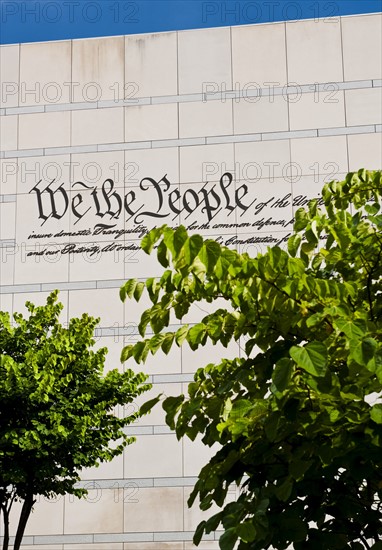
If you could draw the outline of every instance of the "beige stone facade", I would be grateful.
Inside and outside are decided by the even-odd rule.
[[[0,310],[23,311],[26,299],[41,304],[52,289],[58,288],[65,307],[63,321],[85,312],[101,317],[96,345],[109,347],[107,368],[120,367],[119,356],[123,346],[137,339],[137,319],[149,302],[121,304],[117,290],[126,278],[145,278],[162,273],[155,260],[139,252],[139,240],[146,230],[163,223],[182,225],[253,255],[272,244],[285,245],[295,210],[319,193],[323,182],[342,178],[349,170],[382,168],[382,14],[106,38],[2,46],[0,50],[1,103],[0,256]],[[68,496],[52,502],[40,499],[28,524],[24,549],[38,550],[192,550],[192,532],[203,517],[196,507],[189,511],[186,502],[198,472],[211,453],[200,442],[178,441],[165,424],[163,410],[158,408],[128,429],[138,441],[110,464],[83,473],[83,485],[89,489],[88,499],[79,501]],[[195,368],[217,359],[224,349],[208,346],[196,352],[176,349],[170,356],[150,357],[144,368],[154,385],[150,394],[176,395],[185,390]],[[200,550],[217,550],[219,532],[200,544]],[[195,323],[210,306],[193,309],[184,321]],[[242,353],[239,342],[223,352],[232,356]],[[232,173],[232,182],[222,175]]]

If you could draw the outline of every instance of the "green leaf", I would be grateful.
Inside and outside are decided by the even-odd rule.
[[[233,402],[232,407],[229,399],[227,405],[230,411],[228,416],[233,419],[239,419],[246,416],[247,414],[255,408],[256,404],[246,399],[238,399]],[[220,404],[220,399],[219,402]]]
[[[129,346],[125,346],[122,350],[120,359],[122,363],[123,363],[128,360],[131,356],[132,350],[134,346],[132,345],[127,345]]]
[[[281,358],[276,364],[272,377],[273,382],[275,386],[279,392],[283,392],[287,387],[290,381],[293,367],[293,362],[288,358]]]
[[[188,331],[187,340],[190,345],[191,348],[194,349],[198,347],[198,345],[202,343],[207,333],[204,323],[199,323],[191,327]]]
[[[372,338],[365,338],[362,340],[355,340],[351,339],[349,343],[349,347],[350,355],[359,365],[363,365],[373,372],[375,371],[375,362],[370,367],[369,363],[374,359],[378,345],[376,340]]]
[[[219,546],[221,550],[233,550],[235,546],[238,536],[236,529],[236,528],[232,527],[227,529],[226,529],[222,536],[220,537],[219,542]]]
[[[188,265],[191,265],[194,260],[197,256],[201,249],[203,245],[203,238],[199,235],[192,235],[187,241],[184,246],[185,259]]]
[[[174,419],[175,416],[178,411],[184,400],[184,395],[180,395],[175,397],[171,396],[165,399],[163,403],[163,408],[166,413],[166,423],[173,429],[175,428]]]
[[[293,257],[295,257],[299,248],[300,244],[301,244],[302,236],[298,234],[293,234],[288,240],[287,247],[288,245],[288,250],[289,254]]]
[[[307,532],[307,528],[305,524],[299,517],[295,516],[284,514],[286,515],[281,516],[279,526],[281,531],[285,530],[287,534],[288,539],[295,542],[302,541],[306,538]]]
[[[378,424],[382,424],[382,404],[376,404],[371,408],[370,415],[371,419],[376,423]]]
[[[155,228],[149,231],[143,238],[141,242],[141,248],[148,254],[150,254],[158,240],[159,240],[163,233],[165,226],[160,227],[162,228]]]
[[[334,325],[341,331],[350,339],[361,339],[364,337],[367,330],[366,322],[362,319],[355,320],[343,318],[339,318],[334,321]]]
[[[145,361],[149,352],[150,348],[150,342],[148,341],[141,341],[132,346],[130,351],[129,352],[129,357],[134,357],[134,358],[138,363],[143,362]]]
[[[374,216],[379,212],[380,208],[380,204],[376,203],[372,204],[366,204],[364,207],[365,211],[369,214],[373,216]]]
[[[154,355],[161,346],[165,338],[165,335],[161,334],[156,334],[156,335],[152,337],[149,341],[149,345],[151,353]]]
[[[204,243],[198,255],[198,257],[205,266],[208,273],[212,272],[221,253],[221,249],[219,244],[216,241],[208,240],[204,242]]]
[[[173,333],[166,333],[165,336],[164,340],[163,340],[161,348],[163,352],[167,355],[170,351],[175,338],[175,334]]]
[[[327,350],[324,344],[320,342],[314,341],[303,347],[293,346],[289,352],[292,358],[300,368],[315,376],[322,377],[326,375],[327,354]]]
[[[120,292],[120,296],[123,303],[126,299],[126,297],[131,298],[132,298],[135,290],[138,283],[137,279],[130,279],[121,287]]]
[[[145,283],[141,281],[139,283],[138,281],[134,292],[134,299],[138,302],[140,299],[142,294],[145,287]]]
[[[188,238],[187,232],[184,226],[179,226],[175,231],[173,235],[173,238],[174,248],[176,256],[178,256]]]
[[[157,249],[157,257],[159,262],[163,267],[167,268],[169,265],[168,252],[168,248],[165,242],[161,241]]]
[[[289,472],[292,477],[297,481],[301,479],[302,479],[306,472],[312,464],[314,462],[310,460],[309,461],[296,458],[295,458],[290,462],[289,467]]]
[[[177,345],[180,347],[186,339],[188,334],[189,328],[189,326],[188,325],[184,325],[178,329],[175,335],[175,340]]]
[[[298,232],[302,230],[307,226],[309,219],[306,212],[303,208],[301,208],[296,211],[295,215],[294,230],[296,232]]]
[[[257,533],[256,529],[251,521],[245,521],[239,525],[237,529],[237,533],[241,540],[242,540],[247,543],[254,541]]]
[[[193,538],[193,543],[197,546],[198,546],[203,536],[205,527],[206,521],[202,520],[204,521],[200,522],[195,531]]]
[[[146,402],[142,405],[141,406],[139,410],[140,414],[140,415],[144,415],[150,412],[151,412],[152,408],[159,402],[162,394],[161,394],[156,397]]]
[[[293,481],[289,476],[281,485],[276,488],[275,492],[278,499],[284,502],[286,502],[289,498],[291,494],[293,487]]]

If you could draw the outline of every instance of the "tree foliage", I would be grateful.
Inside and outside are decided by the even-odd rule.
[[[116,368],[103,375],[106,348],[92,351],[94,329],[99,320],[85,314],[80,318],[71,319],[67,328],[62,326],[58,319],[63,306],[57,300],[57,290],[48,297],[46,305],[37,307],[27,302],[28,318],[16,313],[12,324],[8,313],[0,312],[0,509],[4,522],[4,550],[9,547],[9,514],[15,500],[24,501],[13,550],[20,548],[25,527],[37,495],[52,497],[69,493],[81,498],[87,490],[76,488],[81,469],[98,465],[102,461],[109,461],[134,440],[124,433],[124,427],[135,420],[143,411],[126,416],[117,414],[116,406],[130,403],[150,386],[144,383],[147,377],[142,373],[136,374],[129,370],[120,374]]]
[[[382,215],[381,210],[382,172],[361,171],[348,174],[344,181],[325,184],[320,200],[311,201],[307,210],[300,209],[295,213],[294,231],[285,250],[275,247],[253,258],[198,235],[189,236],[184,228],[156,228],[143,238],[142,247],[149,254],[155,249],[159,261],[165,270],[161,277],[141,282],[129,279],[121,290],[121,298],[140,298],[143,291],[147,291],[153,305],[143,313],[138,327],[143,340],[123,349],[122,360],[132,357],[139,362],[161,350],[167,354],[172,346],[187,342],[193,351],[209,342],[227,345],[233,340],[245,343],[244,355],[198,368],[187,394],[167,398],[164,402],[166,421],[179,437],[188,436],[192,441],[200,434],[205,445],[218,447],[215,455],[202,469],[189,500],[189,506],[199,497],[201,509],[208,510],[214,502],[222,509],[197,527],[194,540],[197,545],[204,534],[223,526],[224,532],[220,540],[221,550],[232,550],[239,541],[238,549],[288,548],[321,550],[349,548],[382,548],[382,402],[382,246]],[[192,305],[205,301],[212,304],[218,298],[226,300],[227,306],[207,314],[195,326],[182,326],[175,333],[168,330],[171,314],[181,320]],[[240,495],[235,502],[226,502],[227,492],[232,483],[241,487]],[[153,333],[144,338],[149,327]]]

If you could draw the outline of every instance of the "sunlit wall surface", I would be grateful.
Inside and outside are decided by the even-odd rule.
[[[253,255],[276,243],[285,247],[295,210],[317,195],[324,182],[341,178],[350,170],[382,167],[382,14],[363,15],[163,33],[1,46],[0,310],[25,311],[25,300],[43,304],[50,290],[58,288],[65,307],[63,321],[85,312],[101,317],[96,345],[109,347],[107,368],[123,368],[118,361],[122,346],[137,340],[137,320],[149,301],[121,303],[118,290],[127,277],[145,278],[162,273],[156,261],[139,250],[140,239],[152,226],[184,224],[188,229]],[[209,452],[200,442],[178,441],[166,426],[160,407],[128,429],[138,441],[110,464],[84,472],[82,485],[90,490],[86,501],[68,497],[53,502],[39,499],[28,525],[24,548],[58,550],[191,550],[193,531],[203,516],[196,507],[188,511],[186,502],[201,466],[208,460]],[[144,368],[153,383],[152,395],[161,392],[168,396],[185,391],[195,369],[217,359],[224,349],[208,346],[195,353],[186,348],[149,358]],[[208,305],[192,310],[184,322],[196,323],[208,309]],[[218,532],[201,543],[201,550],[218,549]],[[242,354],[240,343],[233,343],[224,354]]]

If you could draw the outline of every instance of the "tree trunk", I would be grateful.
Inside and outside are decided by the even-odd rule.
[[[2,550],[8,550],[9,546],[9,512],[6,507],[7,506],[2,506],[1,509],[4,519],[3,524],[4,522],[4,532],[3,545]]]
[[[28,520],[33,506],[35,502],[33,498],[33,494],[27,494],[26,498],[25,498],[20,516],[19,522],[16,534],[14,545],[14,550],[20,550],[20,547],[25,530],[26,525]]]

